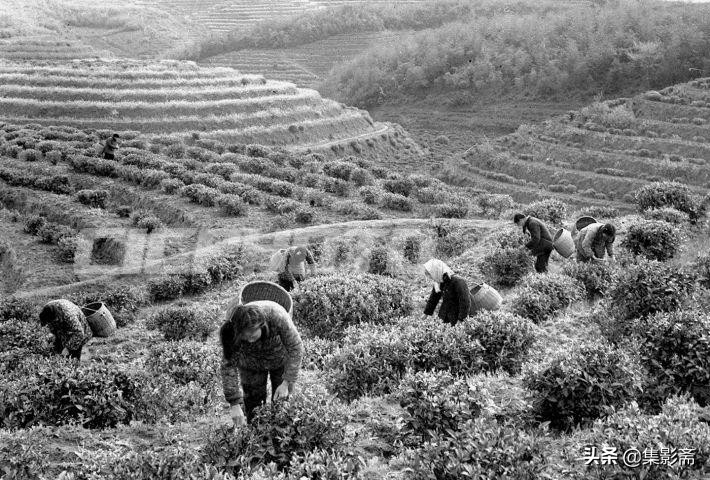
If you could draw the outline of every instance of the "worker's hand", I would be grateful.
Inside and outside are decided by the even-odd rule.
[[[283,381],[277,388],[273,396],[273,400],[276,401],[278,400],[287,398],[289,395],[289,390],[288,383],[287,381]]]
[[[230,409],[230,415],[236,427],[240,427],[246,425],[246,419],[244,414],[240,405],[236,404],[238,405],[233,405]]]

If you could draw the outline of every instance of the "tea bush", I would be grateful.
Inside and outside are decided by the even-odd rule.
[[[403,281],[370,274],[340,274],[314,277],[301,282],[299,290],[293,295],[294,309],[294,319],[298,325],[305,327],[313,334],[324,338],[335,339],[340,338],[347,326],[363,323],[391,323],[395,318],[410,314],[413,308],[413,303],[408,291],[408,285]]]
[[[586,294],[587,300],[591,301],[599,297],[604,297],[612,286],[615,278],[618,273],[618,266],[614,264],[606,262],[566,262],[563,268],[563,273],[582,284]]]
[[[145,363],[147,371],[159,375],[169,375],[177,384],[184,385],[194,381],[203,388],[209,390],[215,387],[220,370],[221,354],[216,344],[206,344],[190,341],[181,342],[161,342],[150,346]]]
[[[322,183],[322,189],[327,192],[337,196],[344,197],[349,196],[350,186],[347,181],[342,180],[335,178],[325,178]]]
[[[635,319],[661,312],[670,312],[678,309],[696,288],[695,275],[692,271],[678,266],[655,261],[641,260],[637,263],[628,265],[620,272],[617,280],[609,291],[607,299],[611,316],[619,321],[622,327],[626,320]]]
[[[24,227],[24,232],[33,235],[38,235],[39,231],[47,224],[46,218],[38,215],[32,215],[25,220]]]
[[[411,179],[407,178],[395,178],[397,179],[386,180],[382,183],[382,187],[387,191],[393,194],[400,195],[404,197],[409,197],[415,187],[414,183]]]
[[[689,222],[689,215],[671,207],[664,207],[662,208],[653,208],[643,212],[645,218],[652,220],[663,221],[675,225],[682,225]]]
[[[42,152],[31,148],[20,152],[17,158],[22,161],[35,162],[41,160],[42,156]]]
[[[675,182],[655,182],[642,187],[634,193],[638,209],[642,212],[646,210],[656,208],[671,207],[688,214],[691,222],[694,223],[705,214],[705,209],[700,198],[690,193],[690,189],[687,185]]]
[[[247,214],[247,206],[240,196],[233,194],[222,194],[217,198],[217,202],[222,209],[227,215],[236,217],[243,216]]]
[[[503,424],[488,418],[476,418],[465,423],[456,430],[447,430],[436,434],[429,440],[416,449],[408,450],[403,456],[403,461],[411,470],[407,478],[411,480],[428,480],[434,478],[444,480],[453,480],[462,478],[481,479],[507,478],[514,479],[526,479],[541,478],[547,463],[547,441],[544,437],[544,432],[529,432]]]
[[[512,247],[502,247],[498,246],[488,251],[484,256],[480,263],[479,268],[486,280],[494,284],[505,287],[511,287],[519,283],[521,279],[533,271],[534,260],[525,247],[520,246]]]
[[[307,239],[307,247],[311,253],[313,257],[315,262],[318,263],[321,259],[323,254],[326,238],[326,237],[321,235],[319,236],[312,236]]]
[[[147,288],[152,302],[157,302],[177,299],[183,295],[185,288],[184,278],[177,274],[172,274],[149,280]]]
[[[583,286],[573,279],[565,275],[555,274],[540,275],[531,274],[521,280],[521,284],[518,289],[510,304],[511,311],[520,316],[531,320],[536,323],[541,323],[551,318],[556,314],[570,306],[573,302],[581,299],[583,292]]]
[[[664,221],[652,220],[648,220],[641,223],[634,224],[629,226],[626,237],[621,243],[622,247],[626,248],[635,255],[641,255],[650,260],[666,261],[672,258],[679,252],[681,244],[681,237],[677,229],[672,225]]]
[[[596,218],[597,220],[601,219],[610,218],[615,218],[620,215],[619,210],[613,207],[599,206],[589,206],[583,208],[579,211],[580,216],[590,216]]]
[[[640,353],[643,364],[647,366],[651,379],[650,394],[645,395],[647,401],[651,401],[658,405],[671,395],[686,392],[692,394],[701,405],[710,405],[710,391],[707,387],[710,376],[710,315],[698,311],[687,310],[669,313],[660,313],[642,320],[638,329],[641,339]]]
[[[382,207],[385,208],[398,211],[409,212],[413,210],[413,204],[411,200],[407,197],[403,196],[399,194],[391,193],[383,193],[381,201],[382,201]]]
[[[0,386],[0,407],[3,428],[24,428],[38,424],[61,425],[76,421],[80,422],[85,428],[108,428],[130,422],[134,415],[133,403],[139,394],[140,383],[130,375],[119,370],[114,366],[110,367],[96,364],[76,364],[73,360],[55,357],[46,359],[31,357],[10,374]]]
[[[695,260],[691,263],[691,267],[697,274],[699,284],[706,289],[710,289],[710,254],[698,254]]]
[[[457,218],[461,219],[467,217],[469,212],[469,205],[463,198],[454,197],[448,202],[440,205],[436,205],[434,209],[434,216],[442,218]]]
[[[377,275],[381,275],[395,277],[401,269],[399,263],[395,257],[395,254],[387,246],[377,246],[371,249],[368,269],[368,273]]]
[[[359,189],[358,192],[364,203],[368,205],[375,205],[379,203],[382,191],[378,188],[373,186],[364,186]]]
[[[483,359],[486,365],[485,370],[490,371],[502,370],[511,374],[519,373],[538,334],[538,330],[530,320],[502,311],[482,311],[465,321],[463,329],[467,337],[478,340],[484,349]]]
[[[524,382],[526,387],[532,391],[534,396],[533,403],[536,415],[542,421],[549,421],[554,428],[564,429],[587,424],[603,415],[608,407],[620,407],[633,400],[641,393],[641,376],[640,369],[627,353],[600,342],[587,342],[567,350],[558,352],[545,364],[535,365],[525,373]]]
[[[203,457],[205,461],[231,474],[238,475],[253,466],[274,463],[278,470],[288,471],[293,457],[307,455],[311,453],[325,450],[339,453],[344,447],[345,431],[347,412],[341,404],[332,401],[326,393],[316,389],[312,389],[295,395],[287,401],[271,403],[257,408],[254,418],[248,427],[236,429],[232,427],[220,427],[210,437],[203,451]]]
[[[74,261],[75,254],[79,244],[79,237],[76,235],[65,235],[60,238],[57,242],[57,257],[60,262],[67,263],[73,263]]]
[[[106,209],[109,193],[107,190],[81,190],[76,193],[78,201],[83,204],[93,208],[99,208]]]
[[[322,167],[325,174],[331,177],[345,181],[350,180],[352,174],[356,167],[352,163],[348,162],[338,161],[331,161],[324,163]]]
[[[181,190],[185,185],[181,180],[174,178],[169,178],[161,181],[159,186],[162,191],[168,194],[174,194]]]
[[[212,331],[216,330],[216,322],[218,318],[218,312],[214,309],[207,309],[198,305],[191,305],[185,302],[179,302],[179,303],[165,307],[157,311],[149,320],[147,324],[148,328],[153,329],[157,329],[163,333],[165,340],[188,340],[205,341]]]
[[[479,206],[483,211],[484,215],[495,218],[499,217],[501,213],[512,208],[516,204],[510,195],[500,194],[484,194],[477,197],[477,202]]]
[[[624,408],[596,421],[590,428],[576,432],[570,437],[565,460],[560,466],[564,471],[577,471],[574,480],[579,480],[597,475],[599,466],[579,466],[579,456],[586,445],[606,445],[621,453],[633,448],[641,452],[654,450],[656,454],[662,455],[660,448],[677,449],[687,448],[695,450],[694,463],[676,462],[673,466],[669,462],[637,466],[632,466],[626,462],[619,462],[605,466],[603,472],[610,478],[632,478],[636,476],[651,480],[679,479],[684,478],[702,478],[710,461],[710,427],[707,423],[707,409],[702,409],[696,404],[686,398],[673,397],[666,401],[657,415],[650,415],[640,410],[637,404],[633,403]]]
[[[340,345],[337,341],[327,340],[317,337],[312,338],[303,338],[304,351],[304,355],[302,363],[302,368],[307,369],[317,369],[322,370],[324,367],[328,356],[334,353]]]
[[[345,401],[351,401],[364,395],[379,395],[391,393],[396,387],[407,370],[419,371],[433,370],[448,371],[456,375],[482,371],[486,366],[483,359],[484,349],[474,335],[476,331],[465,329],[463,323],[443,329],[440,320],[432,318],[420,321],[404,319],[392,325],[373,325],[353,327],[347,330],[342,347],[325,361],[327,384],[330,390]]]
[[[430,439],[437,434],[448,430],[456,431],[467,421],[479,416],[482,410],[481,401],[481,392],[475,388],[471,388],[464,379],[454,377],[448,372],[414,372],[405,376],[395,392],[393,396],[405,410],[404,431],[408,435],[415,435],[419,438]],[[408,437],[405,441],[417,444],[421,442]]]
[[[57,244],[62,237],[75,235],[75,231],[71,228],[66,226],[50,222],[47,222],[37,233],[41,242],[49,244]]]
[[[523,214],[535,217],[545,222],[549,222],[555,225],[561,225],[567,215],[567,205],[560,201],[555,199],[547,199],[532,203],[525,207],[522,212]]]
[[[473,243],[473,239],[462,229],[447,221],[437,221],[432,225],[435,235],[435,254],[441,258],[451,258],[461,255],[470,246],[469,243]]]
[[[0,300],[0,321],[4,321],[14,319],[23,322],[32,322],[37,319],[41,309],[41,307],[33,302],[23,298],[7,297]]]
[[[0,372],[15,370],[20,362],[29,356],[47,356],[52,353],[53,337],[47,328],[40,326],[36,319],[22,320],[11,317],[7,319],[0,319]]]

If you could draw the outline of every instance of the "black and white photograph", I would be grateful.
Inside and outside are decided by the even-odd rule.
[[[0,0],[0,480],[710,480],[710,0]]]

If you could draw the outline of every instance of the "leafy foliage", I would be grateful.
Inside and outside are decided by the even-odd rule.
[[[688,214],[691,222],[694,223],[705,214],[701,198],[691,194],[689,187],[687,185],[675,182],[656,182],[644,186],[635,192],[635,200],[640,211],[642,212],[649,209],[656,209],[666,207],[671,207],[677,210]]]
[[[336,339],[342,336],[347,326],[363,323],[390,323],[396,318],[411,313],[413,306],[412,300],[407,291],[408,287],[403,281],[370,274],[348,274],[346,275],[329,275],[310,278],[301,283],[298,291],[293,295],[294,307],[294,318],[297,323],[305,327],[315,335],[325,338]]]
[[[179,303],[165,307],[159,310],[152,316],[147,324],[148,328],[157,329],[162,332],[166,340],[190,340],[205,341],[209,335],[216,327],[217,311],[214,309],[209,309],[196,305],[191,305],[185,302],[179,302]]]
[[[575,301],[581,299],[583,292],[583,286],[573,279],[565,275],[555,274],[540,275],[532,274],[522,279],[520,286],[511,302],[511,310],[520,317],[528,318],[536,323],[540,323],[551,318],[557,313],[568,307]]]
[[[681,238],[679,233],[673,225],[664,221],[654,220],[648,220],[646,221],[629,226],[627,234],[621,244],[635,255],[641,255],[651,260],[665,261],[674,257],[680,249]]]
[[[525,386],[534,392],[534,408],[537,415],[542,421],[550,421],[552,426],[563,429],[590,422],[604,415],[606,407],[619,407],[636,398],[641,392],[640,369],[624,351],[615,349],[607,344],[596,342],[589,342],[558,353],[546,364],[537,366],[526,373],[524,380]]]
[[[567,262],[563,267],[563,273],[582,284],[586,293],[587,300],[591,301],[599,297],[604,297],[612,286],[618,271],[618,265],[606,262]]]
[[[560,225],[567,215],[567,206],[561,201],[554,199],[547,199],[536,202],[530,204],[523,210],[523,214],[535,217],[545,222],[549,222],[555,225]]]
[[[525,237],[520,231],[510,231],[500,234],[496,240],[498,244],[490,249],[484,256],[479,266],[480,271],[486,278],[490,282],[497,285],[508,287],[518,284],[523,277],[533,271],[533,259],[525,247]]]

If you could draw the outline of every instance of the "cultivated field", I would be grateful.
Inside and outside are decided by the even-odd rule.
[[[0,65],[0,119],[15,124],[32,123],[90,128],[140,131],[144,135],[170,134],[176,137],[186,137],[195,134],[235,143],[255,143],[276,145],[305,146],[327,142],[347,141],[368,136],[376,137],[387,129],[386,125],[375,124],[367,113],[320,97],[316,91],[300,89],[289,83],[267,80],[263,76],[245,75],[228,68],[202,68],[189,63],[167,62],[148,64],[137,62],[75,61],[69,67],[57,66],[35,67],[18,64]]]
[[[462,185],[466,183],[464,171],[473,185],[485,178],[497,184],[502,192],[514,194],[519,199],[538,190],[540,196],[567,198],[571,196],[591,201],[602,200],[618,206],[633,203],[632,191],[650,182],[662,180],[674,180],[688,185],[698,194],[706,194],[710,186],[710,110],[707,104],[708,79],[700,79],[689,83],[667,88],[659,92],[647,92],[636,97],[597,103],[535,125],[522,125],[515,133],[471,146],[459,160],[452,160],[445,166],[452,178]]]

